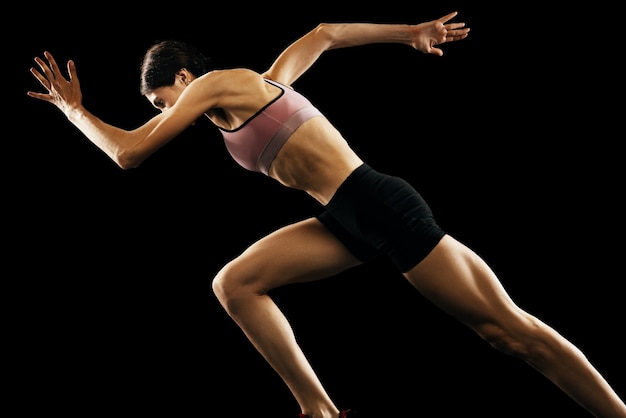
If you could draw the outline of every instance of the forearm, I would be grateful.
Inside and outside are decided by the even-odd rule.
[[[323,36],[328,40],[327,50],[370,44],[381,43],[389,43],[410,44],[412,40],[411,26],[406,24],[385,24],[363,23],[345,23],[341,24],[320,24],[317,29],[319,32],[325,32]]]
[[[438,19],[411,25],[395,24],[374,24],[364,23],[319,25],[319,29],[324,29],[329,33],[326,37],[331,40],[326,49],[332,49],[358,45],[377,43],[396,43],[405,44],[423,53],[432,54],[442,56],[444,52],[437,46],[446,43],[464,39],[468,36],[469,30],[463,22],[450,22],[458,13],[454,11]]]
[[[122,168],[129,168],[135,166],[129,159],[130,151],[134,145],[133,136],[131,132],[111,125],[106,123],[82,107],[72,110],[66,113],[68,120],[79,129],[79,131],[118,165]]]

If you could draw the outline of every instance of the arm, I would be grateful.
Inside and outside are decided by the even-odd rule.
[[[466,38],[470,29],[465,27],[465,23],[446,23],[456,16],[458,12],[453,12],[438,19],[414,25],[359,23],[329,24],[321,24],[293,43],[283,51],[272,65],[262,76],[290,85],[312,66],[322,53],[328,50],[377,43],[397,43],[409,45],[420,52],[442,56],[443,52],[437,45]]]
[[[138,128],[133,130],[126,130],[107,124],[87,110],[82,104],[82,95],[74,61],[69,60],[67,64],[69,79],[65,79],[53,57],[49,52],[45,52],[44,56],[49,63],[38,57],[34,59],[42,71],[31,68],[31,72],[49,93],[43,93],[28,91],[28,96],[52,103],[62,111],[71,123],[77,127],[84,135],[107,155],[119,166],[124,169],[136,167],[145,159],[172,139],[195,121],[202,112],[202,104],[195,100],[195,106],[191,106],[190,112],[182,112],[174,110],[175,105],[169,112],[160,113]]]

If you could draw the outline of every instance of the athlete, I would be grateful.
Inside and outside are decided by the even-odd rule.
[[[348,418],[355,412],[334,404],[297,342],[292,327],[267,292],[287,284],[317,280],[337,274],[378,257],[388,257],[406,279],[429,300],[473,330],[495,348],[522,360],[545,376],[593,416],[607,418],[626,418],[626,405],[580,350],[555,330],[513,302],[490,267],[475,252],[441,228],[421,195],[406,180],[383,173],[365,163],[340,133],[318,109],[291,87],[326,51],[375,43],[400,43],[424,54],[443,56],[442,44],[464,40],[471,30],[463,24],[453,22],[457,11],[437,19],[414,25],[364,23],[320,24],[287,47],[265,72],[259,73],[246,68],[212,69],[209,60],[194,47],[174,40],[155,43],[147,50],[141,65],[141,93],[161,112],[134,130],[126,130],[107,124],[85,108],[75,62],[68,60],[66,77],[49,51],[34,59],[38,67],[30,70],[46,92],[28,91],[28,96],[54,104],[99,149],[122,169],[133,169],[203,116],[209,119],[222,134],[229,154],[246,170],[262,173],[288,187],[305,191],[319,203],[323,213],[270,232],[223,266],[212,282],[212,288],[221,305],[283,380],[300,406],[300,418]]]

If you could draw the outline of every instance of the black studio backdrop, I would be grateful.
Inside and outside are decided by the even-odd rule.
[[[29,34],[15,55],[16,103],[8,121],[16,131],[7,168],[9,260],[18,267],[7,270],[15,306],[11,311],[13,362],[18,372],[10,379],[23,411],[45,410],[84,415],[125,411],[147,414],[234,416],[293,417],[299,411],[287,389],[223,311],[211,293],[210,281],[221,266],[257,239],[283,225],[318,213],[321,207],[309,197],[236,165],[226,152],[217,131],[206,120],[190,128],[135,170],[121,171],[87,140],[51,105],[25,97],[25,90],[40,89],[28,71],[34,56],[49,49],[61,63],[75,59],[87,107],[105,121],[130,129],[152,116],[155,111],[138,92],[138,60],[152,40],[173,37],[193,42],[225,68],[243,66],[263,71],[284,47],[321,21],[412,22],[433,19],[457,8],[473,32],[463,43],[444,45],[445,57],[426,56],[399,45],[373,45],[327,53],[294,86],[319,106],[370,166],[408,179],[429,201],[441,226],[481,254],[499,275],[515,300],[576,342],[622,394],[625,388],[624,343],[604,329],[618,329],[624,314],[617,295],[619,249],[606,243],[622,226],[614,196],[621,186],[611,149],[601,138],[606,126],[599,111],[571,92],[561,74],[572,69],[572,57],[564,47],[551,53],[533,50],[529,37],[503,30],[478,7],[462,1],[435,5],[365,6],[354,8],[319,7],[306,13],[280,14],[275,8],[257,7],[247,19],[225,6],[205,12],[179,6],[169,12],[128,14],[125,8],[75,9],[80,18],[64,22],[62,10],[47,10],[45,17],[23,10],[20,34]],[[499,353],[414,291],[384,259],[322,281],[272,291],[319,374],[338,405],[360,409],[365,417],[389,417],[400,411],[415,411],[414,415],[458,416],[472,410],[486,416],[588,416],[531,368]],[[544,20],[519,10],[505,15],[510,28],[522,23],[542,27]],[[570,137],[591,132],[597,139],[578,146]]]

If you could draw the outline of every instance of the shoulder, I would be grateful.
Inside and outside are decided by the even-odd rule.
[[[236,86],[239,82],[251,82],[255,80],[262,80],[262,76],[258,73],[252,70],[244,68],[237,68],[233,69],[213,70],[199,77],[197,80],[204,84],[210,84],[218,86],[223,86],[224,88]]]
[[[258,95],[260,92],[268,90],[268,86],[261,74],[249,69],[243,68],[235,68],[237,69],[214,70],[199,77],[194,81],[195,85],[194,88],[199,90],[203,93],[218,98],[224,98],[251,95]]]
[[[189,95],[196,97],[207,109],[218,108],[228,111],[246,111],[257,110],[278,95],[278,87],[267,82],[262,75],[252,70],[244,68],[236,68],[237,69],[214,70],[199,77],[192,82],[188,88],[194,92]]]

